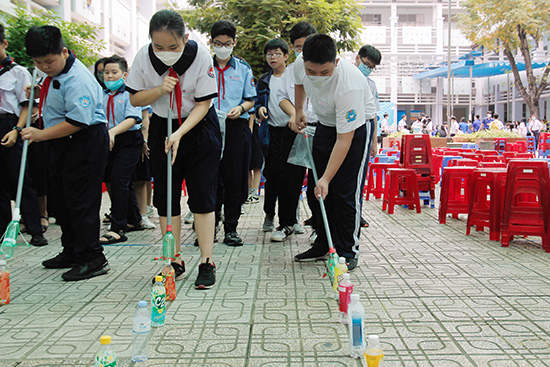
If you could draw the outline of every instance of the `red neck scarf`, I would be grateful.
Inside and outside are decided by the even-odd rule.
[[[115,121],[114,104],[114,97],[121,92],[118,91],[117,92],[113,94],[109,93],[109,95],[107,103],[107,122],[108,122],[107,126],[109,127],[110,114],[111,115],[112,115],[113,126],[111,127],[115,127],[116,125]]]
[[[177,79],[177,81],[176,85],[173,90],[170,94],[170,108],[173,109],[173,93],[175,93],[176,104],[179,122],[180,127],[182,124],[181,114],[182,102],[182,92],[180,84],[178,75],[172,67],[170,67],[168,75]]]
[[[42,108],[46,101],[51,81],[51,77],[48,76],[43,80],[40,91],[39,100],[40,98],[39,105],[39,127],[41,130],[44,126],[42,116]]]
[[[219,66],[215,66],[218,71],[218,109],[222,108],[221,107],[221,99],[225,99],[225,82],[224,73],[230,66],[229,62],[222,70]],[[223,89],[223,95],[220,90],[221,86]]]

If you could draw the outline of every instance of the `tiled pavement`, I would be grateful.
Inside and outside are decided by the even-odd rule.
[[[550,255],[542,252],[539,238],[519,239],[506,249],[488,239],[487,232],[465,236],[465,220],[448,219],[447,225],[438,225],[436,209],[425,207],[420,215],[399,207],[391,217],[381,211],[381,201],[367,202],[364,211],[371,227],[362,230],[360,267],[351,274],[356,291],[360,293],[366,310],[366,332],[379,334],[386,356],[383,366],[550,366]],[[363,362],[347,357],[347,329],[338,322],[338,308],[327,280],[321,278],[324,268],[322,263],[300,264],[293,262],[294,255],[308,248],[308,234],[296,236],[282,244],[269,243],[269,235],[260,230],[263,219],[261,204],[247,205],[239,229],[247,245],[236,249],[217,244],[214,251],[218,283],[212,290],[200,291],[193,289],[199,258],[199,250],[191,245],[183,247],[182,253],[188,269],[187,277],[177,283],[178,298],[168,306],[166,326],[152,331],[150,360],[142,366],[314,367],[361,366]],[[130,233],[129,243],[105,248],[112,269],[108,275],[74,283],[61,281],[61,270],[45,270],[39,263],[60,251],[59,228],[53,224],[46,234],[52,243],[44,248],[17,247],[15,256],[8,262],[12,278],[12,304],[0,307],[0,366],[91,366],[101,334],[110,334],[121,366],[130,366],[131,320],[137,300],[149,298],[151,276],[162,266],[150,260],[160,252],[161,235],[159,230]],[[195,238],[187,224],[183,242],[190,245]]]

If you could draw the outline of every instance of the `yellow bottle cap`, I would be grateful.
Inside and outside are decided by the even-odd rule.
[[[163,277],[159,275],[158,275],[156,276],[155,277],[155,282],[161,282],[163,281]]]
[[[111,336],[106,335],[102,335],[104,336],[101,336],[100,340],[100,344],[103,345],[107,345],[111,343]]]

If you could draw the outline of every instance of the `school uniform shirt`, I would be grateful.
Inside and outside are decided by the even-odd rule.
[[[0,64],[0,92],[0,115],[5,114],[14,114],[19,118],[22,108],[21,104],[29,101],[28,100],[24,91],[24,87],[31,84],[31,76],[25,67],[23,67],[14,63],[12,59],[8,55]],[[7,71],[1,72],[5,69],[12,67]]]
[[[189,40],[181,57],[172,67],[177,73],[182,94],[181,117],[186,118],[194,108],[197,102],[213,99],[217,96],[217,87],[212,59],[207,50],[198,46],[195,41]],[[162,85],[165,77],[169,75],[170,67],[166,65],[155,55],[151,43],[141,48],[136,55],[126,81],[127,90],[131,93],[136,93],[143,90],[149,90]],[[151,106],[155,114],[166,119],[169,106],[170,93],[152,102]],[[173,119],[178,117],[176,103],[172,104]]]
[[[124,83],[116,92],[113,96],[109,89],[104,90],[103,101],[103,106],[107,119],[107,128],[110,129],[116,126],[125,120],[131,118],[135,119],[136,123],[130,127],[127,131],[132,131],[141,130],[142,108],[131,105],[129,98],[130,94],[126,89]],[[112,105],[110,102],[110,98],[112,95]]]
[[[381,132],[386,133],[389,131],[388,120],[385,118],[383,118],[380,122]]]
[[[457,121],[453,121],[455,122],[451,122],[450,133],[452,135],[457,133],[459,129],[459,125]]]
[[[374,100],[376,111],[380,111],[379,97],[376,84],[370,77],[366,77],[371,93],[374,97]]]
[[[218,97],[214,98],[214,107],[218,110],[227,113],[233,108],[241,104],[245,101],[252,101],[256,96],[256,89],[251,68],[244,60],[238,59],[232,56],[227,64],[224,68],[219,67],[214,55],[213,62],[218,88]],[[240,118],[248,119],[250,113],[246,112],[240,115]]]
[[[407,125],[407,124],[406,120],[401,119],[398,124],[398,131],[400,131],[400,132],[404,129],[406,129]]]
[[[323,88],[319,89],[314,87],[306,74],[303,58],[299,57],[295,63],[294,74],[297,85],[303,85],[306,93],[309,97],[320,123],[329,127],[336,127],[337,133],[341,134],[353,131],[364,124],[368,120],[375,118],[376,112],[374,98],[362,72],[354,65],[345,60],[338,57],[336,66],[333,73],[331,82]]]
[[[285,99],[290,101],[295,106],[295,88],[294,67],[294,63],[293,63],[286,67],[285,71],[282,77],[282,87],[278,90],[277,95],[278,104]],[[309,100],[309,97],[306,97],[303,108],[306,115],[306,123],[316,123],[318,119]]]
[[[289,120],[289,116],[281,109],[279,105],[278,94],[279,89],[283,88],[283,82],[282,77],[277,77],[272,74],[269,83],[269,97],[268,104],[269,108],[268,113],[268,117],[267,121],[270,126],[279,127],[284,127],[288,125]]]
[[[44,123],[44,128],[48,128],[56,125],[64,121],[81,128],[85,128],[99,124],[106,124],[106,118],[103,109],[103,93],[100,86],[95,78],[81,62],[80,62],[71,51],[64,69],[60,74],[51,78],[45,97],[45,101],[42,101],[42,116]]]
[[[533,120],[532,119],[529,123],[529,126],[532,132],[539,132],[543,129],[543,125],[541,121],[537,119]]]

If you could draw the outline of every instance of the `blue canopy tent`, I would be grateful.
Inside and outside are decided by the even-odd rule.
[[[451,73],[453,78],[480,78],[506,74],[513,72],[509,62],[491,62],[478,64],[474,64],[474,60],[461,60],[451,64]],[[448,66],[443,66],[438,68],[425,71],[417,74],[412,77],[415,79],[421,79],[441,77],[448,77]],[[547,62],[532,63],[533,69],[541,68],[546,66]],[[517,63],[518,71],[525,71],[525,63]]]

